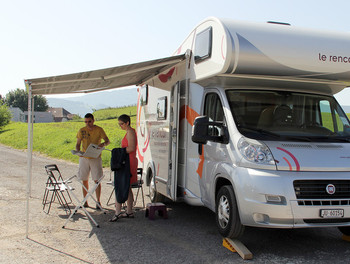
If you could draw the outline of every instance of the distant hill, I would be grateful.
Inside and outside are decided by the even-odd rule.
[[[63,107],[68,111],[73,114],[77,114],[83,116],[89,112],[93,112],[93,109],[97,110],[106,108],[111,107],[120,107],[132,105],[136,105],[137,101],[137,88],[126,88],[124,89],[118,89],[110,91],[106,91],[91,93],[79,96],[74,97],[60,98],[47,98],[48,104],[51,107]]]

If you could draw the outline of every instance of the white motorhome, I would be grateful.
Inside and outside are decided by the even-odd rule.
[[[144,81],[139,89],[137,125],[138,147],[138,156],[153,202],[160,201],[166,197],[174,201],[184,201],[192,205],[205,206],[215,212],[219,231],[223,236],[238,237],[243,234],[244,226],[278,228],[337,227],[345,234],[350,235],[350,122],[333,95],[350,85],[350,33],[327,32],[296,28],[285,23],[266,23],[258,24],[209,18],[198,25],[173,55],[186,53],[184,60]]]

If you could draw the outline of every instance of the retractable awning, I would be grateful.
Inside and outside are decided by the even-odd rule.
[[[95,92],[110,89],[142,84],[149,79],[185,60],[187,56],[184,54],[175,56],[138,63],[115,67],[91,71],[55,76],[40,78],[26,79],[25,84],[28,91],[28,131],[27,174],[27,191],[26,214],[26,236],[28,239],[29,225],[29,199],[31,195],[32,163],[33,139],[33,115],[32,106],[34,102],[33,95],[65,94],[74,93],[82,93]]]
[[[185,59],[185,54],[174,56],[144,62],[109,68],[91,71],[55,76],[32,79],[27,79],[26,81],[31,87],[31,91],[33,95],[63,94],[74,93],[82,93],[95,92],[104,90],[141,84],[148,79],[167,69],[172,67],[176,64]]]

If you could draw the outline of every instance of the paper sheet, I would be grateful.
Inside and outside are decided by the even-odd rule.
[[[102,150],[106,149],[103,147],[99,148],[97,144],[90,144],[85,152],[73,150],[71,152],[72,154],[77,155],[80,157],[88,157],[95,158],[99,157],[102,151]]]

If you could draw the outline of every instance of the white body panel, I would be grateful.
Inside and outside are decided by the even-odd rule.
[[[297,198],[298,189],[295,185],[299,180],[316,183],[323,181],[338,181],[350,185],[350,166],[349,159],[350,143],[343,141],[310,142],[302,136],[299,140],[289,134],[288,139],[250,139],[267,147],[272,155],[272,163],[254,163],[247,160],[239,150],[239,143],[242,138],[249,138],[240,128],[239,120],[233,112],[240,108],[232,106],[232,98],[228,98],[228,91],[245,91],[265,91],[269,93],[287,92],[296,97],[310,96],[310,101],[320,98],[318,104],[305,107],[302,113],[315,111],[323,107],[328,98],[331,106],[336,107],[331,96],[350,85],[350,34],[311,31],[283,25],[269,24],[258,25],[233,21],[221,21],[215,18],[210,18],[197,26],[175,53],[179,54],[189,49],[194,52],[187,61],[161,73],[145,82],[148,87],[147,104],[141,105],[145,99],[141,87],[138,105],[138,155],[147,179],[151,173],[156,179],[156,191],[174,200],[184,200],[190,204],[206,206],[215,212],[216,196],[221,185],[232,185],[235,195],[242,224],[252,226],[284,227],[341,226],[350,225],[350,197],[350,189],[345,196],[338,199],[329,198]],[[209,141],[203,147],[200,155],[199,146],[191,140],[194,118],[205,114],[205,96],[215,94],[221,104],[224,123],[228,130],[229,140],[228,144]],[[174,147],[172,139],[175,135],[171,128],[171,91],[177,82],[180,88],[177,139],[177,156],[174,160]],[[196,48],[196,36],[211,28],[211,54],[201,61],[195,62]],[[320,209],[344,209],[343,221],[329,221],[320,217]],[[261,110],[265,102],[262,95],[244,103],[255,103],[254,107],[247,107],[245,111],[252,111],[251,118],[257,119],[253,112],[257,106]],[[167,98],[167,113],[165,119],[159,119],[157,110],[160,98]],[[277,196],[281,199],[277,204],[268,200],[269,196]],[[322,110],[318,118],[325,119],[327,112]],[[344,125],[349,121],[339,113]],[[173,166],[177,166],[177,174],[172,176]],[[303,134],[314,133],[317,129],[308,132],[305,127]],[[171,186],[171,182],[177,182],[177,186]],[[340,200],[337,206],[331,203]],[[338,131],[338,127],[334,125],[332,129]],[[282,135],[290,131],[282,130]],[[346,126],[341,128],[346,133]]]

